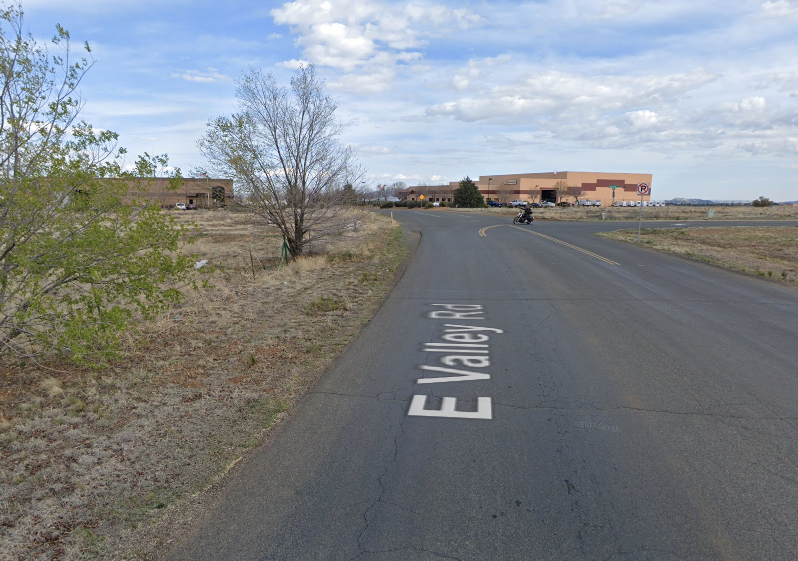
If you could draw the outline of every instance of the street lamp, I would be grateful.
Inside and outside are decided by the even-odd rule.
[[[490,185],[492,178],[489,177],[488,182],[488,186],[487,193],[489,202],[491,200],[493,200],[490,197],[491,192],[490,191]]]

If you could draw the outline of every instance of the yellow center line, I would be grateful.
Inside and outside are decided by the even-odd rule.
[[[489,229],[502,226],[507,226],[505,225],[495,225],[487,227],[486,227],[479,230],[479,235],[483,237],[487,237],[486,235],[486,231]]]
[[[533,234],[566,246],[573,249],[612,265],[620,265],[620,264],[611,260],[574,245],[568,243],[558,239],[542,234],[541,233],[516,226],[512,226],[512,227],[528,233]]]
[[[501,226],[509,226],[528,233],[533,234],[560,244],[590,256],[612,265],[620,265],[620,264],[605,257],[601,256],[579,247],[566,242],[540,233],[526,228],[522,228],[517,226],[504,224],[505,225],[496,225],[483,228],[479,230],[479,235],[483,237],[487,237],[486,232],[489,229]]]

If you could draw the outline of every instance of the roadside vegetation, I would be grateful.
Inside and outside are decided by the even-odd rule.
[[[99,362],[116,352],[120,336],[136,322],[153,316],[180,299],[180,287],[192,281],[188,258],[181,250],[181,230],[157,206],[142,196],[149,178],[169,164],[166,156],[140,156],[131,170],[125,170],[125,151],[117,146],[116,133],[97,130],[79,118],[82,101],[76,90],[93,63],[89,44],[73,50],[68,31],[57,25],[50,52],[26,32],[22,9],[14,5],[0,11],[0,228],[0,359],[40,360],[55,353],[75,362]],[[179,169],[171,177],[174,188],[180,185]]]
[[[735,271],[798,287],[798,227],[713,227],[709,228],[682,228],[642,229],[640,243],[655,250],[678,255]],[[607,238],[637,243],[637,229],[598,234]]]
[[[382,216],[369,217],[358,231],[348,231],[313,246],[304,257],[280,266],[281,232],[250,213],[222,211],[172,211],[177,223],[195,228],[197,260],[206,260],[208,287],[186,290],[186,297],[121,341],[120,353],[103,368],[92,368],[61,360],[4,362],[0,381],[0,559],[46,559],[140,557],[158,533],[153,526],[167,510],[197,499],[249,450],[260,443],[268,431],[314,383],[323,370],[366,323],[391,289],[398,269],[409,254],[399,226]]]
[[[160,514],[197,497],[238,462],[315,382],[319,375],[371,316],[387,294],[409,252],[401,230],[390,219],[356,208],[361,173],[350,149],[339,142],[340,127],[334,102],[327,96],[312,67],[301,67],[287,89],[255,69],[238,82],[239,113],[211,120],[200,146],[209,161],[205,169],[234,178],[240,206],[217,211],[164,210],[147,195],[150,178],[167,175],[173,189],[181,186],[180,170],[170,170],[167,157],[144,155],[129,163],[113,132],[98,131],[80,120],[79,84],[93,64],[88,43],[76,54],[67,31],[58,25],[50,52],[25,31],[21,7],[0,9],[0,317],[0,559],[102,559],[146,556]]]

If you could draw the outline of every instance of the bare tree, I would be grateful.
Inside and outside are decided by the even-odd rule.
[[[324,92],[324,84],[317,76],[313,65],[299,67],[288,88],[279,84],[272,75],[253,68],[238,81],[236,95],[240,111],[229,117],[221,116],[208,121],[206,134],[198,143],[198,147],[214,170],[233,177],[242,193],[252,201],[254,210],[276,225],[285,236],[289,251],[294,258],[305,251],[311,230],[314,241],[341,232],[353,218],[345,203],[351,203],[354,185],[359,185],[363,174],[350,147],[340,143],[342,126],[334,115],[338,105]]]
[[[579,199],[583,194],[584,190],[581,186],[569,186],[566,191],[568,195],[573,196],[578,205]]]
[[[497,192],[497,197],[501,203],[506,204],[513,200],[512,195],[512,191],[516,187],[505,182],[498,183],[494,188]]]
[[[396,197],[398,192],[403,190],[407,188],[406,183],[401,181],[397,181],[386,187],[385,193],[386,197],[391,196]]]
[[[531,188],[527,190],[527,193],[534,203],[541,195],[541,190],[537,185],[535,188]]]
[[[567,192],[569,188],[565,180],[560,180],[555,183],[553,187],[556,193],[556,202],[561,202],[562,198]]]

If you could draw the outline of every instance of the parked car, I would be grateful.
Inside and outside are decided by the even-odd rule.
[[[186,210],[194,210],[198,207],[195,206],[197,205],[193,203],[188,203],[190,204],[186,205]]]
[[[570,207],[571,205],[571,203],[567,201],[560,201],[560,202],[556,204],[561,207]]]
[[[552,208],[556,206],[553,202],[547,201],[545,201],[541,203],[542,208],[543,207],[548,207]]]
[[[520,200],[513,200],[512,202],[511,200],[510,206],[515,207],[526,206],[526,201]]]
[[[490,207],[502,207],[502,205],[500,202],[496,201],[488,201],[487,205]]]
[[[175,204],[175,208],[178,210],[186,210],[186,204],[184,203],[180,203],[180,202]]]
[[[537,202],[532,202],[530,206],[533,208],[542,208],[542,204]]]
[[[440,202],[436,201],[437,202],[433,202],[432,205],[434,207],[440,207]]]

